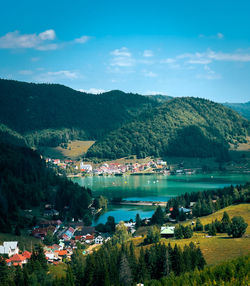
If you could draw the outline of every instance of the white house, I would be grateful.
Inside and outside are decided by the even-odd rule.
[[[100,235],[96,237],[95,240],[95,244],[103,244],[103,240],[104,240],[102,236],[100,236]]]
[[[0,245],[0,254],[7,254],[9,258],[10,257],[14,255],[19,253],[18,242],[16,241],[6,241],[8,242],[4,242],[3,245]]]
[[[81,170],[85,170],[87,172],[91,172],[93,168],[92,169],[92,165],[88,164],[84,164],[83,162],[80,162],[80,168]]]

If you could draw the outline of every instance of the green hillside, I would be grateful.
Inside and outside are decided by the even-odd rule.
[[[135,118],[142,112],[159,104],[158,102],[142,95],[134,94],[129,94],[119,91],[112,91],[97,95],[80,92],[62,85],[54,84],[38,84],[21,82],[17,81],[0,79],[0,123],[4,124],[27,138],[30,145],[48,145],[56,146],[58,142],[63,142],[69,139],[93,139],[100,138],[110,131],[120,127],[123,123]]]
[[[41,159],[39,154],[29,148],[0,143],[0,228],[1,232],[11,232],[17,224],[20,228],[27,226],[31,221],[25,217],[24,210],[27,209],[39,208],[43,209],[44,204],[53,204],[60,213],[61,218],[67,217],[82,218],[89,213],[88,207],[91,202],[91,191],[82,187],[64,178],[56,176],[51,170],[45,166],[45,162]],[[66,214],[65,206],[69,207]]]
[[[236,111],[246,118],[250,120],[250,100],[249,102],[243,103],[226,103],[223,105],[227,106]]]
[[[207,157],[215,156],[225,160],[229,146],[228,143],[245,142],[246,136],[249,132],[250,122],[232,110],[214,102],[198,98],[175,98],[157,107],[150,112],[146,112],[140,115],[139,118],[110,133],[105,139],[98,142],[91,147],[87,154],[89,157],[110,158],[118,158],[133,154],[142,157],[151,155],[156,156],[164,156]]]

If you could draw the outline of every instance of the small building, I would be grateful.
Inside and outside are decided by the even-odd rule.
[[[180,207],[179,210],[179,214],[182,210],[184,212],[182,213],[189,214],[193,212],[191,211],[193,210],[182,207]]]
[[[7,257],[10,257],[14,255],[19,253],[18,242],[16,241],[6,241],[8,242],[4,242],[3,245],[0,245],[0,254],[5,254],[9,256]]]
[[[31,254],[30,252],[30,256],[28,254],[28,253],[28,252],[24,254],[26,255],[16,254],[14,255],[10,258],[6,260],[7,265],[10,266],[19,266],[21,267],[29,261],[27,260],[30,258]],[[30,257],[28,258],[28,256]]]
[[[99,237],[98,235],[95,239],[95,244],[103,244],[104,239],[103,238],[103,237],[99,235]]]
[[[164,226],[162,227],[161,228],[161,233],[160,231],[161,237],[167,238],[172,237],[174,237],[174,234],[175,226]]]

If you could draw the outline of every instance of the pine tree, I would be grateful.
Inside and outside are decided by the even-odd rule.
[[[162,225],[164,222],[164,214],[162,210],[161,206],[158,206],[151,219],[151,224],[153,224]]]
[[[132,277],[131,270],[127,259],[125,255],[126,254],[122,254],[121,260],[120,262],[119,275],[119,279],[122,286],[127,286],[131,285],[133,280]]]
[[[136,217],[135,221],[136,219],[136,224],[135,225],[137,230],[141,225],[141,219],[139,214],[137,212]]]
[[[196,220],[195,231],[203,231],[203,226],[200,219],[199,218]]]
[[[229,231],[231,223],[231,221],[227,212],[224,212],[223,215],[221,222],[221,232],[223,233],[227,233]]]

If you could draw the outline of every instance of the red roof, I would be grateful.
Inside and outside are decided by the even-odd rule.
[[[32,253],[28,251],[24,251],[22,254],[22,257],[23,255],[26,259],[30,259],[30,258],[32,254]]]
[[[62,256],[67,255],[67,250],[58,250],[54,251],[57,252],[59,256]]]
[[[81,240],[82,236],[80,234],[79,236],[75,236],[75,240]]]
[[[86,235],[85,239],[87,240],[91,240],[95,238],[94,237],[93,235]]]
[[[12,256],[9,260],[9,262],[21,262],[27,259],[25,256],[18,254],[16,254]]]

